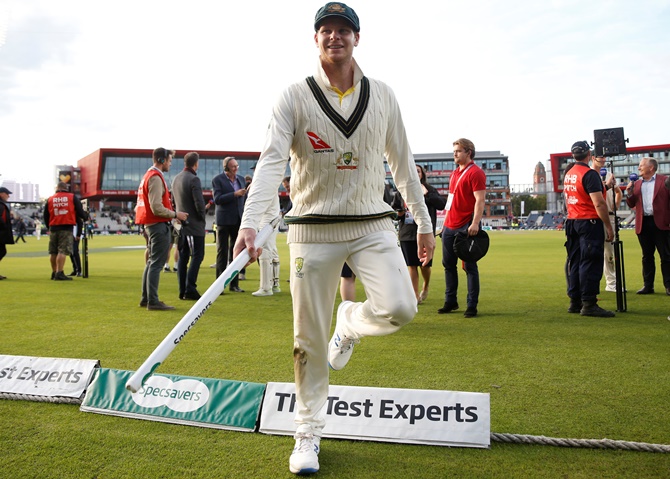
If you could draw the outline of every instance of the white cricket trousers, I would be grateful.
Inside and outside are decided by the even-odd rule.
[[[290,285],[293,303],[294,325],[294,365],[297,407],[295,420],[297,425],[309,424],[313,433],[320,436],[326,421],[322,409],[327,399],[329,382],[328,346],[336,294],[343,264],[347,262],[364,287],[367,299],[347,309],[343,326],[346,334],[358,338],[366,336],[379,336],[393,333],[412,320],[417,312],[417,303],[410,277],[394,231],[380,231],[352,241],[333,243],[290,243]]]

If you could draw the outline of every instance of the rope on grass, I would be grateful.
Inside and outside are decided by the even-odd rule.
[[[67,404],[73,404],[80,405],[84,399],[80,398],[62,397],[64,396],[56,397],[38,396],[32,395],[9,393],[0,393],[0,399],[17,400],[22,400],[38,402],[60,403]]]
[[[653,452],[670,453],[670,445],[653,444],[645,443],[616,440],[612,440],[605,438],[600,440],[592,439],[574,439],[554,438],[542,436],[523,435],[500,433],[491,433],[491,440],[500,442],[526,444],[536,444],[563,447],[578,447],[600,449],[611,449],[630,450],[646,452]]]

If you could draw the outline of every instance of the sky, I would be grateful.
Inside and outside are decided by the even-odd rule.
[[[71,165],[99,148],[155,148],[160,146],[181,150],[261,151],[273,104],[285,87],[315,73],[318,55],[313,36],[313,16],[324,3],[314,0],[231,2],[216,0],[116,0],[108,3],[85,0],[0,0],[0,180],[38,183],[43,197],[53,193],[55,165]],[[510,184],[530,184],[536,163],[547,163],[550,153],[567,152],[576,140],[593,140],[593,130],[622,126],[631,146],[670,144],[670,0],[553,0],[419,0],[412,2],[349,0],[361,20],[360,42],[353,55],[366,75],[389,84],[398,99],[413,153],[451,152],[454,139],[464,137],[473,141],[478,151],[499,151],[510,158]]]

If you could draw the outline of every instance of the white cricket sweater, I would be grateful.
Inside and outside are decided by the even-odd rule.
[[[258,229],[260,216],[266,212],[284,174],[286,163],[291,157],[291,198],[293,207],[284,218],[290,224],[288,242],[334,242],[352,240],[377,231],[394,229],[391,219],[395,212],[383,201],[385,156],[396,184],[414,217],[421,233],[432,233],[432,226],[396,99],[391,89],[382,82],[366,78],[355,63],[354,93],[345,97],[341,106],[338,95],[332,89],[320,64],[316,75],[290,86],[282,95],[274,109],[264,148],[256,168],[253,184],[246,203],[241,227]]]

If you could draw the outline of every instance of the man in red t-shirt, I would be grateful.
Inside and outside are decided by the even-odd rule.
[[[446,208],[447,214],[441,235],[442,239],[443,264],[445,271],[446,290],[444,306],[437,311],[441,314],[448,313],[459,308],[457,300],[458,280],[458,272],[457,268],[458,258],[453,248],[456,235],[460,232],[466,232],[470,237],[478,234],[484,209],[486,188],[486,176],[482,169],[474,163],[475,147],[472,141],[462,138],[453,142],[454,152],[454,160],[457,166],[450,177],[449,195]],[[476,317],[477,309],[479,291],[479,274],[476,262],[464,262],[468,285],[467,308],[464,313],[464,317]]]

